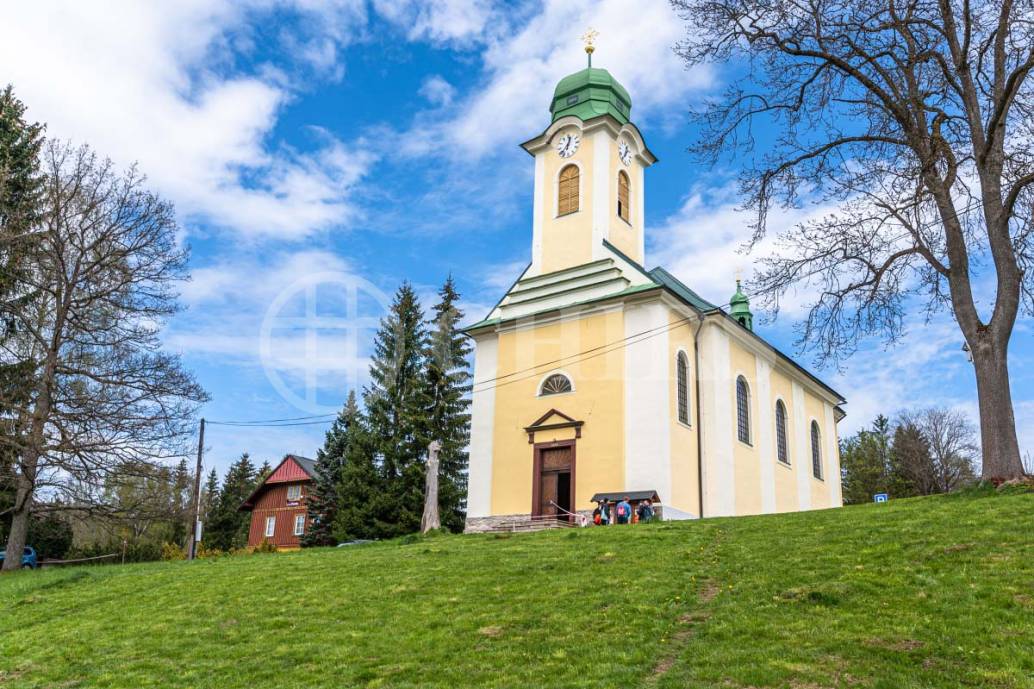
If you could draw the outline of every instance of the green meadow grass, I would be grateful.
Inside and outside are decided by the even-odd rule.
[[[786,687],[797,689],[828,687],[1034,687],[1034,495],[973,493],[808,513],[499,536],[444,536],[355,547],[197,561],[23,572],[0,577],[0,687],[213,687],[593,687]]]

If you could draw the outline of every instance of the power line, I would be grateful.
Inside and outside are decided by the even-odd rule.
[[[210,424],[227,425],[260,425],[258,426],[287,422],[305,421],[312,419],[317,419],[332,418],[338,415],[334,413],[296,417],[276,419],[244,421],[242,420],[216,421],[206,421]]]
[[[275,428],[296,426],[317,425],[326,424],[331,422],[336,418],[337,414],[332,414],[321,420],[292,422],[288,423],[266,423],[246,422],[220,421],[206,421],[211,425],[218,425],[248,428]]]

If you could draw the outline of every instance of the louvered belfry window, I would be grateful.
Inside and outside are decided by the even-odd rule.
[[[618,176],[618,215],[628,223],[630,217],[629,204],[629,179],[627,174],[623,171],[619,171]]]
[[[562,169],[559,176],[558,195],[558,215],[563,215],[579,211],[579,168],[575,165],[569,165]]]
[[[677,382],[677,408],[678,420],[682,423],[689,425],[690,421],[689,410],[688,377],[688,358],[685,352],[680,351],[677,356],[676,364]]]
[[[540,391],[542,396],[571,392],[573,388],[570,380],[564,374],[552,374],[543,381]]]
[[[788,448],[786,430],[786,411],[785,406],[781,400],[777,400],[776,404],[775,415],[776,438],[777,444],[777,460],[783,463],[789,464]]]

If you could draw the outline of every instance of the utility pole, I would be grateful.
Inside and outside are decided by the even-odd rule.
[[[200,421],[199,437],[192,504],[192,518],[190,532],[190,540],[188,546],[188,560],[195,560],[197,547],[197,529],[199,517],[200,505],[200,491],[203,453],[205,426],[205,419],[202,417]]]

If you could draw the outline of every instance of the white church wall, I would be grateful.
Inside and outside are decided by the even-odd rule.
[[[664,502],[670,500],[671,492],[670,435],[670,410],[668,388],[668,332],[662,331],[659,335],[634,341],[625,348],[625,490],[656,490]],[[627,306],[624,317],[625,337],[664,327],[668,322],[668,309],[661,302]]]
[[[733,454],[733,385],[730,376],[730,345],[729,338],[722,328],[712,323],[704,326],[700,335],[701,357],[701,407],[703,431],[704,459],[702,470],[705,489],[704,516],[730,516],[735,514],[735,478]]]
[[[474,371],[474,388],[471,407],[472,416],[469,460],[467,517],[483,517],[491,514],[491,494],[494,426],[495,422],[495,387],[491,385],[477,385],[481,381],[488,381],[496,377],[498,361],[498,337],[494,334],[476,340]]]

